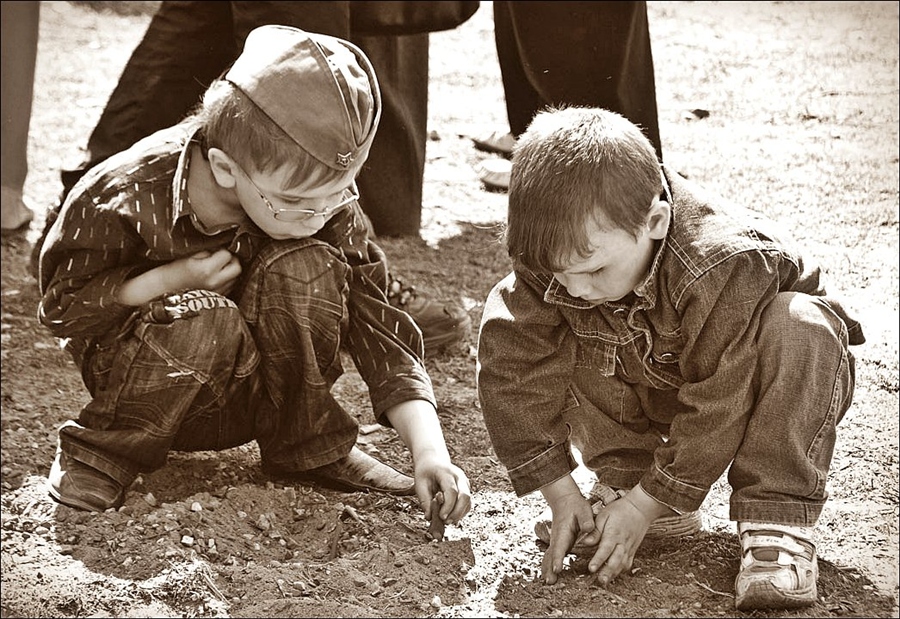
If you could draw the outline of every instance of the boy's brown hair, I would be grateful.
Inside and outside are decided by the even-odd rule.
[[[653,199],[663,191],[662,173],[654,148],[638,127],[620,115],[605,109],[572,106],[551,108],[537,114],[526,131],[519,137],[514,152],[509,191],[508,215],[505,233],[507,251],[517,264],[537,272],[547,273],[564,271],[574,257],[585,258],[592,253],[585,225],[591,217],[604,229],[623,229],[636,237],[644,223]]]

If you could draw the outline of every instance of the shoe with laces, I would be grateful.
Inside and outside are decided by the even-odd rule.
[[[292,472],[283,471],[271,466],[263,466],[265,472],[274,478],[300,482],[312,482],[324,487],[346,492],[375,491],[400,496],[407,496],[415,494],[414,479],[385,464],[354,446],[348,455],[335,462],[311,470]]]
[[[742,522],[737,524],[741,547],[741,563],[735,583],[735,606],[738,610],[798,608],[814,604],[817,600],[817,585],[818,571],[816,549],[809,530],[802,527]]]
[[[58,447],[55,459],[48,476],[48,494],[57,502],[70,507],[87,511],[103,512],[111,508],[118,508],[123,504],[125,496],[125,488],[109,476],[69,456]]]
[[[388,285],[387,296],[390,304],[407,312],[417,324],[422,332],[426,354],[432,354],[450,345],[463,341],[471,332],[471,320],[467,312],[456,304],[446,304],[430,300],[418,293],[414,287],[406,285],[401,278],[392,277]]]
[[[667,516],[656,519],[649,527],[645,538],[677,537],[695,534],[702,530],[702,519],[698,510],[680,515]],[[628,491],[618,488],[613,488],[604,484],[596,483],[592,489],[588,499],[591,503],[594,514],[598,514],[602,508],[623,497]],[[551,531],[552,514],[546,512],[535,522],[534,529],[535,534],[544,544],[549,544]],[[596,548],[576,546],[571,550],[576,553],[581,553]]]
[[[483,152],[498,154],[508,158],[511,156],[517,139],[509,132],[495,131],[488,135],[480,138],[471,138],[475,148]]]

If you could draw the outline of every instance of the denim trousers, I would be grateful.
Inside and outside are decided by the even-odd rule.
[[[763,314],[756,344],[758,353],[751,391],[747,396],[752,414],[727,475],[732,491],[730,499],[730,519],[737,521],[758,521],[813,527],[827,498],[826,481],[836,440],[836,427],[850,406],[855,383],[854,359],[848,349],[846,324],[820,298],[792,292],[778,294]],[[629,488],[637,484],[654,462],[654,450],[668,440],[669,425],[677,414],[691,414],[678,399],[678,390],[656,390],[637,382],[626,382],[620,375],[598,376],[595,371],[575,376],[564,416],[571,429],[571,443],[580,450],[586,466],[595,472],[600,481],[611,486]],[[712,452],[722,446],[711,433],[705,447]]]
[[[127,487],[140,472],[150,472],[163,466],[170,451],[222,450],[257,440],[264,467],[286,472],[307,470],[332,462],[349,453],[357,438],[358,422],[332,397],[331,388],[343,371],[340,360],[341,334],[347,322],[348,266],[334,247],[313,239],[268,243],[252,261],[229,298],[209,291],[188,291],[180,295],[181,307],[190,310],[181,318],[165,321],[148,311],[136,312],[126,326],[86,353],[81,372],[92,397],[75,422],[67,422],[59,431],[60,447],[68,456],[103,472]]]

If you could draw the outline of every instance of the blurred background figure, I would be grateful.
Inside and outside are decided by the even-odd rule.
[[[662,157],[653,63],[646,2],[642,1],[534,1],[522,2],[495,0],[493,4],[495,41],[504,89],[509,127],[472,140],[477,149],[509,158],[517,136],[522,134],[538,110],[549,105],[579,105],[605,108],[621,114],[640,127],[653,145],[661,162]],[[482,162],[479,177],[488,189],[503,190],[508,188],[510,163],[502,159],[489,159]]]
[[[33,96],[33,90],[39,28],[40,3],[36,1],[0,2],[2,13],[2,76],[2,157],[2,212],[2,232],[6,233],[26,230],[33,219],[33,211],[24,203],[23,190],[28,171],[27,148]]]

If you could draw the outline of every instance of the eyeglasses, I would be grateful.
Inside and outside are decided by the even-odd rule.
[[[244,170],[238,166],[271,212],[276,220],[295,223],[305,221],[311,218],[320,216],[326,218],[343,209],[359,199],[359,192],[355,181],[347,188],[339,192],[343,196],[348,190],[350,195],[339,202],[322,210],[295,208],[276,208],[265,194]]]

